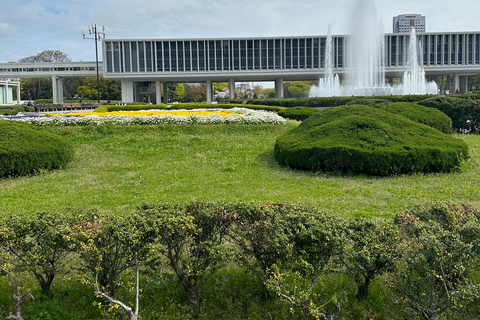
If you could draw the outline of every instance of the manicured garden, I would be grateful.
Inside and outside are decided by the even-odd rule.
[[[278,139],[312,120],[300,116],[304,123],[278,118],[275,114],[232,109],[213,116],[194,113],[192,121],[140,122],[125,120],[136,118],[119,114],[124,120],[100,122],[101,115],[65,115],[48,124],[56,116],[22,119],[37,124],[36,130],[59,136],[73,146],[74,156],[62,170],[34,170],[32,175],[12,175],[0,180],[0,241],[4,249],[0,255],[5,270],[18,277],[20,294],[31,290],[36,300],[25,299],[21,306],[24,319],[127,319],[125,308],[109,299],[113,297],[134,309],[137,265],[139,272],[140,319],[299,319],[335,316],[339,319],[413,319],[425,312],[430,313],[428,319],[475,319],[479,317],[478,296],[479,271],[480,197],[480,136],[472,134],[445,134],[414,121],[446,129],[443,121],[429,121],[440,117],[412,113],[408,121],[396,115],[402,104],[380,112],[383,118],[413,126],[420,132],[437,132],[461,146],[466,158],[456,158],[448,170],[420,170],[414,173],[390,172],[382,177],[356,173],[351,170],[305,171],[284,166],[275,160],[274,147]],[[0,273],[0,320],[15,309],[9,276]],[[58,266],[49,265],[53,246],[58,249]],[[421,297],[435,294],[434,305]],[[137,119],[152,117],[151,112],[137,114]],[[47,282],[49,272],[56,273],[51,282]],[[233,114],[239,120],[223,121]]]

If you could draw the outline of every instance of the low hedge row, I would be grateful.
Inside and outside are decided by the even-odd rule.
[[[283,110],[278,111],[277,114],[285,118],[299,121],[303,121],[304,120],[310,116],[318,113],[320,111],[318,110],[313,108],[305,107],[293,107],[291,108],[287,108]]]
[[[69,141],[62,137],[46,131],[45,129],[21,122],[4,120],[0,120],[0,178],[11,176],[22,176],[36,173],[42,170],[58,169],[64,167],[68,162],[72,160],[74,153],[73,147]]]
[[[0,115],[9,116],[15,115],[19,113],[20,112],[34,112],[35,110],[36,109],[32,106],[14,105],[10,106],[0,106]]]
[[[454,138],[428,126],[410,120],[402,116],[366,106],[351,105],[323,110],[305,120],[296,128],[278,138],[274,148],[274,156],[279,163],[293,168],[306,170],[337,171],[345,173],[363,174],[383,176],[416,172],[450,172],[462,164],[464,160],[468,158],[468,147],[462,140]]]

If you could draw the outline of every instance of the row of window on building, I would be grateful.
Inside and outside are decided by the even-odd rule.
[[[105,40],[106,73],[120,73],[222,71],[259,70],[318,69],[325,67],[326,36],[314,38],[262,39],[212,40],[129,41],[123,40]],[[424,65],[445,65],[480,64],[480,34],[450,34],[443,34],[419,35],[418,38]],[[410,35],[392,34],[385,36],[385,67],[403,66],[407,64]],[[333,37],[333,64],[335,68],[343,68],[348,65],[346,54],[348,50],[348,39],[342,36]]]

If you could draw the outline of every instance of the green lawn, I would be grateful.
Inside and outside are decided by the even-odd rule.
[[[184,202],[196,199],[235,201],[264,200],[294,202],[310,205],[318,205],[326,211],[335,212],[339,214],[390,217],[397,212],[402,212],[417,205],[439,200],[457,200],[480,206],[480,135],[457,135],[469,145],[471,157],[463,173],[415,175],[375,178],[363,176],[350,177],[328,174],[297,171],[277,165],[273,157],[273,146],[277,137],[299,124],[292,121],[286,125],[189,125],[52,127],[47,129],[72,139],[76,150],[74,161],[64,170],[45,172],[35,176],[0,180],[0,214],[54,210],[63,210],[67,208],[92,209],[122,213],[128,213],[141,203],[167,200]]]

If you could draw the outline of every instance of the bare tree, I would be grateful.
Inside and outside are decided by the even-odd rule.
[[[12,285],[14,291],[13,296],[15,300],[16,305],[15,310],[15,314],[9,313],[11,314],[4,319],[24,320],[22,316],[21,315],[21,305],[25,297],[26,298],[30,298],[34,299],[33,295],[29,292],[20,293],[21,288],[17,280],[10,271],[0,265],[0,270],[6,273],[8,276]]]

